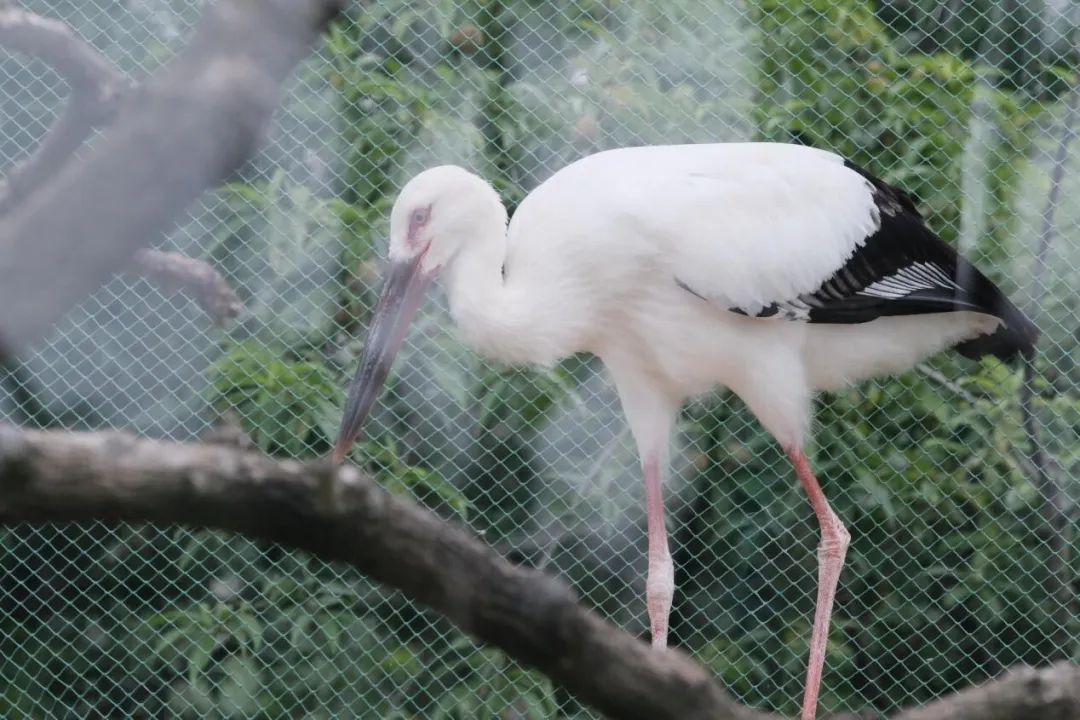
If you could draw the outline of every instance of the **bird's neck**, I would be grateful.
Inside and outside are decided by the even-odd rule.
[[[469,345],[482,354],[499,361],[514,363],[522,361],[515,349],[521,325],[515,291],[504,283],[503,270],[506,254],[506,234],[502,223],[492,222],[467,241],[445,271],[446,290],[451,316]]]
[[[507,258],[507,238],[503,223],[495,223],[467,243],[446,270],[446,289],[452,318],[467,342],[475,351],[497,362],[515,366],[530,365],[552,366],[561,358],[578,350],[572,338],[563,337],[559,323],[554,323],[550,309],[559,306],[552,294],[557,294],[549,278],[537,277],[533,267],[508,268],[505,277],[503,271]]]

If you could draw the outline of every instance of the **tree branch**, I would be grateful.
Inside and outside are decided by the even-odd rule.
[[[257,4],[243,0],[224,0],[209,9],[189,45],[141,89],[137,104],[132,103],[81,161],[69,163],[13,209],[0,226],[0,353],[13,354],[42,338],[65,312],[129,263],[134,252],[170,225],[204,190],[227,177],[254,154],[277,105],[281,86],[345,0],[266,0]]]
[[[228,283],[213,266],[202,260],[188,257],[179,253],[152,249],[142,249],[136,252],[128,271],[153,283],[166,292],[185,289],[216,324],[221,325],[227,319],[237,316],[243,309],[243,304]]]
[[[122,433],[60,433],[22,430],[0,425],[0,522],[140,521],[218,528],[301,549],[327,559],[350,563],[373,578],[444,614],[463,629],[537,669],[614,718],[767,720],[773,716],[738,705],[697,665],[679,651],[659,653],[580,606],[568,587],[538,572],[511,565],[468,532],[403,499],[391,496],[352,466],[282,461],[220,445],[168,443],[141,439]]]
[[[1063,661],[1049,667],[1038,669],[1023,667],[1008,672],[1002,677],[984,685],[972,687],[919,708],[901,712],[893,720],[1008,720],[1034,718],[1041,720],[1075,720],[1080,717],[1080,667]]]
[[[102,54],[79,38],[63,23],[8,6],[0,6],[0,46],[19,51],[47,62],[65,78],[72,91],[67,108],[36,151],[0,181],[0,216],[58,171],[96,127],[111,120],[122,99],[135,88]],[[217,325],[236,315],[243,309],[242,303],[221,275],[208,263],[176,253],[147,249],[138,252],[127,270],[156,284],[166,292],[185,288]]]
[[[122,101],[132,90],[133,84],[128,80],[94,48],[82,40],[64,23],[9,6],[0,6],[0,46],[9,50],[30,55],[48,64],[64,78],[71,90],[70,101],[37,150],[0,181],[0,215],[4,214],[58,171],[75,150],[79,148],[95,127],[111,120]]]
[[[582,607],[567,586],[537,571],[512,565],[467,531],[385,491],[353,466],[280,461],[224,445],[171,443],[142,439],[120,432],[65,433],[23,430],[0,424],[0,523],[101,521],[176,524],[229,531],[303,550],[327,560],[347,562],[373,578],[440,612],[465,631],[535,668],[611,718],[779,720],[777,716],[741,706],[720,689],[706,672],[677,649],[660,653]],[[1032,717],[1052,719],[1080,717],[1080,667],[1064,664],[1041,670],[1019,669],[1000,680],[898,715],[898,720],[1008,720]]]
[[[970,405],[976,405],[979,399],[972,393],[931,366],[927,363],[923,362],[916,365],[916,370],[921,374],[940,386],[948,390],[962,399]]]

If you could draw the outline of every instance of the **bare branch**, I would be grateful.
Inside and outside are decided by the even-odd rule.
[[[140,90],[139,96],[80,161],[69,163],[11,212],[0,226],[0,350],[7,354],[19,352],[48,333],[59,318],[129,262],[133,254],[169,226],[204,190],[226,178],[254,154],[278,103],[281,86],[345,0],[223,0],[209,9],[189,45]]]
[[[0,6],[0,46],[12,51],[32,56],[48,64],[65,79],[71,90],[71,96],[66,108],[37,149],[0,182],[0,214],[4,214],[58,171],[76,149],[80,147],[95,127],[111,120],[124,97],[131,91],[133,85],[94,48],[76,36],[68,26],[56,20],[45,18],[11,6]]]
[[[916,365],[916,370],[921,374],[940,386],[948,390],[971,405],[977,404],[978,399],[975,395],[928,364],[924,362]]]
[[[0,425],[0,522],[47,521],[134,521],[207,527],[236,532],[311,552],[325,559],[348,562],[372,577],[443,613],[464,630],[538,669],[612,718],[766,720],[776,717],[738,705],[697,665],[677,650],[659,653],[580,606],[569,588],[539,572],[511,565],[468,532],[403,499],[391,496],[352,466],[336,467],[324,462],[277,461],[222,445],[164,443],[121,433],[60,433],[21,430]]]
[[[165,291],[186,290],[216,324],[221,325],[227,319],[237,316],[243,309],[243,304],[228,283],[213,266],[202,260],[188,257],[179,253],[152,249],[142,249],[137,251],[128,271],[152,282]]]

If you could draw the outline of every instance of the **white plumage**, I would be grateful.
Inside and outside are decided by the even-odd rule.
[[[510,224],[498,195],[485,180],[456,166],[439,166],[419,174],[404,187],[392,211],[388,273],[361,364],[352,384],[335,456],[343,459],[370,409],[426,286],[441,272],[454,321],[473,348],[499,363],[547,365],[584,350],[600,357],[613,378],[642,458],[649,522],[648,602],[655,646],[664,647],[674,582],[661,499],[671,429],[685,400],[723,385],[736,393],[789,454],[822,527],[821,572],[802,718],[814,717],[832,599],[847,545],[847,532],[827,504],[803,452],[813,393],[877,375],[901,371],[951,345],[967,355],[1031,353],[1036,330],[986,278],[926,228],[911,197],[829,152],[789,144],[743,143],[623,148],[599,153],[566,166],[534,190],[518,207]]]
[[[878,212],[864,179],[845,168],[839,156],[802,146],[746,143],[713,145],[649,146],[601,152],[562,169],[531,194],[521,205],[510,230],[509,264],[530,249],[514,244],[526,227],[534,234],[538,216],[559,215],[559,222],[543,222],[550,227],[588,225],[587,217],[603,225],[604,239],[590,237],[585,244],[589,249],[610,242],[612,253],[634,237],[657,269],[671,273],[724,307],[738,305],[752,311],[778,298],[786,298],[814,290],[876,228]],[[551,244],[572,243],[575,239],[551,237]]]

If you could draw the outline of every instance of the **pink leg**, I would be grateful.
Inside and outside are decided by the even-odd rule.
[[[651,626],[652,644],[654,648],[666,648],[668,624],[674,589],[674,573],[667,538],[662,488],[663,471],[658,457],[650,455],[643,463],[646,490],[648,533],[648,550],[647,603]]]
[[[818,550],[819,562],[818,591],[807,673],[801,720],[814,720],[816,712],[825,656],[831,613],[836,590],[850,538],[849,533],[829,505],[812,471],[808,460],[802,450],[798,449],[788,453],[798,476],[811,502],[821,530],[821,539]]]

